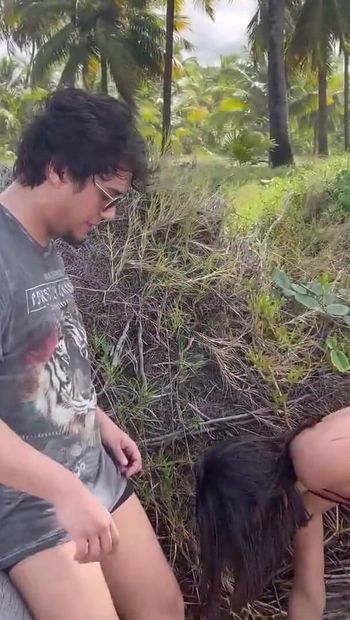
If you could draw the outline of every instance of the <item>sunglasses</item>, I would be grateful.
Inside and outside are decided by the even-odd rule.
[[[103,209],[103,212],[115,207],[121,200],[123,197],[122,193],[118,195],[113,197],[94,179],[94,184],[108,200]]]

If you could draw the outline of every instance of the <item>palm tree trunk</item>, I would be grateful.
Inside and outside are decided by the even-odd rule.
[[[268,93],[270,125],[270,138],[274,141],[275,145],[270,150],[269,156],[272,167],[291,164],[293,163],[293,156],[290,141],[288,126],[288,110],[286,76],[285,65],[284,42],[285,6],[285,0],[269,0],[268,11],[268,29],[269,35],[268,58]]]
[[[108,94],[108,74],[107,61],[105,57],[106,56],[101,55],[101,92],[107,94]]]
[[[318,151],[318,114],[315,114],[315,117],[313,125],[313,155],[316,156]]]
[[[167,0],[166,21],[166,45],[164,63],[163,90],[163,108],[162,131],[162,152],[164,153],[168,145],[171,128],[171,110],[172,86],[173,47],[174,25],[175,8],[175,4],[174,0]]]
[[[33,65],[36,52],[36,44],[34,39],[32,39],[31,44],[31,49],[30,58],[27,69],[24,87],[28,88],[30,81]]]
[[[318,84],[319,96],[318,119],[318,154],[321,156],[328,156],[328,119],[327,96],[327,88],[328,84],[327,79],[327,66],[326,62],[321,62],[318,69]]]
[[[350,91],[349,87],[350,77],[349,75],[350,57],[349,51],[345,50],[344,53],[344,133],[345,151],[350,151]]]

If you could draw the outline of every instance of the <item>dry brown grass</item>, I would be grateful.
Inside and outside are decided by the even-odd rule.
[[[173,191],[154,196],[147,201],[134,197],[128,212],[91,239],[79,252],[63,246],[66,266],[74,282],[78,301],[90,337],[95,381],[101,403],[138,442],[144,453],[144,471],[136,486],[169,559],[174,566],[186,597],[189,618],[196,617],[198,600],[198,566],[193,523],[193,495],[191,465],[204,447],[219,438],[245,430],[268,435],[294,426],[306,416],[324,413],[349,404],[350,376],[336,374],[329,363],[324,344],[326,334],[337,332],[345,346],[349,345],[347,333],[328,319],[275,298],[271,283],[271,265],[282,262],[279,232],[275,231],[274,243],[261,244],[257,238],[224,234],[225,215],[222,201],[205,194]],[[350,581],[349,530],[346,514],[336,511],[326,517],[328,618],[346,618],[347,599]],[[290,582],[290,557],[261,602],[241,615],[244,620],[282,619]],[[300,274],[300,262],[294,268]]]

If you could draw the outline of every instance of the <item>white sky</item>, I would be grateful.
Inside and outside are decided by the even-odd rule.
[[[203,9],[199,8],[200,4],[199,0],[195,3],[191,0],[186,0],[183,13],[191,19],[191,31],[185,33],[185,37],[191,41],[195,46],[195,50],[190,54],[197,56],[200,61],[204,64],[213,64],[218,61],[221,54],[230,54],[241,50],[246,44],[246,28],[256,9],[257,4],[257,0],[232,0],[229,2],[222,0],[218,0],[215,4],[215,22],[205,15]]]
[[[189,17],[191,21],[191,30],[185,33],[185,37],[191,41],[195,46],[195,50],[189,55],[196,55],[202,64],[213,64],[218,61],[221,54],[230,54],[241,50],[246,45],[246,37],[245,32],[249,21],[253,14],[257,4],[257,0],[231,0],[231,3],[224,0],[217,0],[215,4],[215,22],[209,19],[200,7],[200,0],[185,0],[185,6],[183,14]],[[6,46],[0,43],[0,56],[6,55]]]

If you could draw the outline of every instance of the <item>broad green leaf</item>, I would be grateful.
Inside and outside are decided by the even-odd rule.
[[[331,352],[331,360],[334,367],[340,372],[346,372],[350,370],[350,364],[349,360],[345,354],[342,351],[333,349]]]
[[[320,309],[320,307],[319,303],[316,298],[312,296],[307,294],[303,294],[296,293],[295,295],[295,299],[306,307],[310,309]]]
[[[349,312],[349,307],[342,304],[332,304],[327,306],[326,305],[326,309],[327,313],[333,316],[346,316]]]
[[[219,106],[219,110],[223,112],[230,112],[243,111],[247,109],[248,107],[247,103],[246,103],[237,97],[229,97],[222,99]]]
[[[342,301],[337,297],[331,293],[330,293],[326,295],[324,301],[327,307],[338,303],[342,304]]]
[[[343,317],[343,319],[346,325],[350,327],[350,316],[347,316]]]
[[[307,288],[314,294],[318,296],[322,295],[323,291],[323,287],[321,283],[319,282],[312,282],[307,284]]]
[[[334,336],[329,336],[326,340],[326,345],[328,349],[332,350],[337,348],[337,338]]]
[[[189,122],[200,122],[202,121],[208,116],[209,112],[206,107],[196,107],[188,110],[186,117]]]
[[[296,292],[290,289],[282,289],[282,292],[285,297],[291,297],[295,296]]]
[[[308,291],[306,287],[295,283],[291,283],[291,288],[297,293],[298,293],[302,295],[308,294]]]
[[[275,284],[281,288],[287,290],[291,290],[291,283],[287,275],[282,271],[278,269],[275,269],[273,273],[273,280]]]

